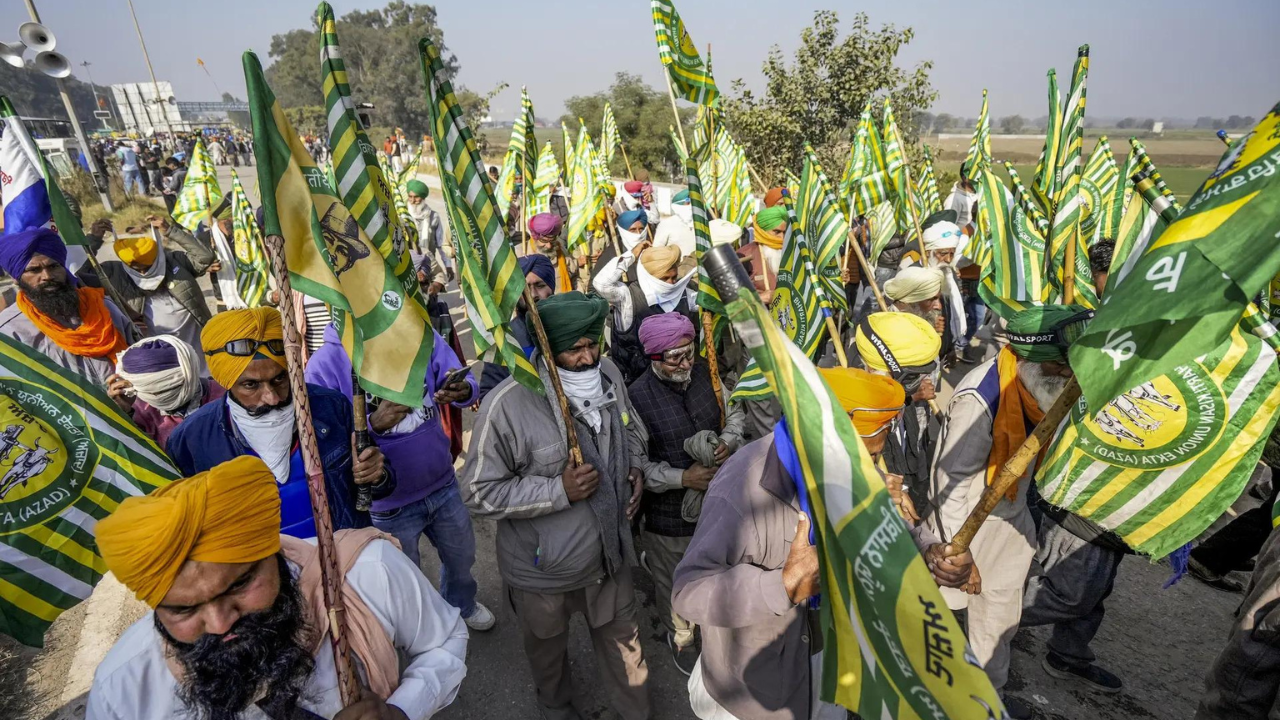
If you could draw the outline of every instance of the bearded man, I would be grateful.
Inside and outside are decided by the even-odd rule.
[[[964,304],[954,266],[956,251],[964,237],[956,221],[957,214],[949,209],[931,215],[921,223],[924,248],[927,256],[921,259],[918,249],[910,249],[905,253],[901,262],[902,267],[921,266],[941,270],[944,280],[941,289],[942,316],[946,322],[940,333],[943,339],[943,351],[948,360],[960,359],[964,346],[967,327]]]
[[[776,279],[781,259],[787,219],[786,206],[774,205],[760,211],[754,216],[751,241],[740,247],[738,255],[751,277],[755,288],[763,303],[768,307],[777,284]]]
[[[88,701],[87,717],[93,720],[157,720],[181,717],[209,720],[334,717],[340,720],[426,718],[452,703],[465,673],[466,631],[457,609],[448,605],[389,537],[372,530],[335,532],[349,640],[366,694],[345,710],[340,699],[315,543],[279,535],[280,503],[272,473],[258,457],[240,457],[141,497],[128,498],[96,527],[96,540],[108,569],[152,610],[125,631],[97,668]]]
[[[621,256],[616,263],[602,271],[593,282],[594,289],[611,304],[614,313],[611,340],[611,358],[617,363],[628,383],[633,382],[648,369],[649,363],[638,335],[640,325],[647,317],[672,312],[681,313],[692,320],[697,314],[696,286],[692,281],[696,276],[696,269],[679,277],[681,252],[676,246],[655,247],[643,242],[632,251]],[[629,282],[624,281],[623,274],[632,270],[635,279]]]
[[[499,569],[520,629],[540,712],[551,720],[578,720],[567,649],[570,616],[579,612],[585,616],[602,682],[615,710],[624,720],[642,720],[649,716],[648,673],[640,643],[630,565],[635,563],[630,523],[639,507],[642,488],[646,431],[629,399],[618,367],[600,356],[600,342],[609,308],[606,300],[574,291],[540,301],[538,308],[553,357],[534,356],[545,388],[553,387],[546,364],[554,362],[573,417],[564,418],[553,393],[538,394],[508,377],[481,405],[460,483],[464,501],[474,514],[498,520],[497,555]],[[565,442],[565,422],[573,422],[584,463],[573,465]]]
[[[0,245],[0,267],[14,279],[18,286],[17,302],[0,312],[0,333],[42,353],[56,364],[82,376],[90,383],[105,388],[114,372],[117,355],[132,343],[140,339],[136,329],[124,313],[105,297],[104,289],[81,286],[66,268],[67,248],[58,234],[49,229],[39,228],[5,235]]]
[[[1046,305],[1029,308],[1014,315],[1008,323],[1009,344],[994,358],[973,369],[957,387],[950,402],[935,461],[931,496],[938,511],[926,518],[933,531],[945,539],[955,535],[1001,468],[1057,399],[1072,375],[1067,360],[1067,329],[1088,318],[1090,312],[1079,306]],[[1036,469],[1033,462],[1006,498],[989,515],[970,546],[982,579],[980,594],[970,596],[957,591],[943,590],[952,610],[967,608],[968,637],[973,651],[998,691],[1007,681],[1011,641],[1022,615],[1024,586],[1037,545],[1036,532],[1025,494]],[[1030,717],[1030,708],[1019,699],[1008,697],[1005,705],[1014,718]]]
[[[165,448],[183,475],[194,475],[241,455],[261,457],[276,479],[281,499],[281,532],[306,539],[316,536],[302,452],[296,437],[295,410],[285,356],[280,314],[273,307],[227,311],[215,316],[202,331],[202,346],[213,380],[228,390],[226,395],[201,407],[173,431]],[[356,454],[351,402],[339,392],[308,384],[307,393],[329,501],[331,525],[336,529],[369,527],[369,513],[355,508],[356,485],[371,485],[374,501],[390,496],[396,487],[394,470],[385,464],[381,451],[373,446]]]
[[[423,182],[414,178],[405,184],[408,214],[417,228],[420,247],[416,250],[429,257],[451,280],[454,273],[452,264],[453,248],[445,241],[443,224],[440,220],[438,213],[429,206],[426,200],[429,195],[429,187]]]
[[[891,305],[890,309],[912,314],[924,320],[941,336],[945,329],[945,322],[941,294],[945,279],[940,269],[921,267],[917,265],[908,267],[901,270],[884,284],[884,293]]]

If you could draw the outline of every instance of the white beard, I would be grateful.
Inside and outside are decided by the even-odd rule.
[[[1017,366],[1018,377],[1026,388],[1031,392],[1042,412],[1047,412],[1057,400],[1070,378],[1056,375],[1046,375],[1040,364],[1026,361],[1019,360]]]

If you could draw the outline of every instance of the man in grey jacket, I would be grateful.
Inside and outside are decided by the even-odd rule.
[[[638,508],[642,490],[647,434],[630,402],[621,374],[611,361],[601,359],[599,345],[609,304],[600,298],[571,291],[539,301],[538,309],[571,411],[584,463],[573,465],[565,441],[565,421],[555,397],[543,356],[533,357],[547,391],[544,397],[510,378],[502,382],[483,400],[460,484],[464,501],[474,514],[498,519],[497,550],[499,569],[518,620],[542,715],[553,720],[577,720],[582,717],[572,704],[573,692],[567,652],[569,618],[578,611],[586,617],[603,683],[609,688],[614,709],[625,720],[649,718],[648,672],[639,641],[631,568],[635,561],[629,522]]]

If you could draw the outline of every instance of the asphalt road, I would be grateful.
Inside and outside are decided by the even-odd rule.
[[[1093,645],[1101,664],[1123,677],[1125,688],[1115,696],[1094,693],[1048,676],[1039,666],[1050,631],[1046,628],[1024,628],[1014,637],[1012,666],[1007,691],[1033,704],[1040,718],[1059,720],[1183,720],[1191,718],[1202,690],[1204,673],[1222,645],[1240,597],[1209,589],[1190,578],[1163,590],[1169,567],[1132,556],[1121,563],[1114,593],[1107,601],[1107,616]],[[49,632],[44,650],[22,648],[0,636],[0,718],[81,718],[94,667],[122,631],[145,611],[119,584],[107,578],[89,601],[58,618]],[[539,717],[516,623],[504,597],[494,551],[495,523],[476,519],[478,598],[495,612],[499,620],[493,631],[472,634],[468,654],[468,675],[455,702],[437,717],[452,720],[534,720]],[[650,672],[650,692],[654,718],[676,720],[694,718],[687,705],[686,679],[671,662],[653,606],[651,581],[643,570],[636,568],[640,633]],[[571,629],[570,655],[579,706],[590,719],[614,717],[598,680],[588,635],[579,617]],[[469,354],[472,350],[455,286],[446,296]],[[438,560],[424,538],[424,572],[434,580],[438,577]],[[1236,511],[1257,504],[1247,494],[1237,503]],[[255,194],[249,172],[241,175],[252,198]],[[228,170],[222,167],[223,187],[230,188]],[[957,382],[967,366],[951,374],[950,383]],[[475,415],[463,413],[468,429]],[[435,193],[428,202],[441,209]]]

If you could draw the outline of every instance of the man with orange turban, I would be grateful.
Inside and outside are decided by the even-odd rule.
[[[5,235],[0,243],[0,266],[18,284],[17,302],[0,312],[0,333],[42,353],[55,363],[82,376],[92,383],[105,388],[115,371],[116,355],[140,338],[125,313],[106,298],[103,289],[80,286],[67,267],[67,248],[58,234],[49,229],[38,228]]]
[[[1079,306],[1046,305],[1031,307],[1015,314],[1006,324],[1010,344],[995,357],[972,370],[956,388],[950,401],[937,450],[930,496],[936,511],[928,514],[927,522],[939,536],[954,537],[996,475],[1058,398],[1072,375],[1066,355],[1071,340],[1077,336],[1092,313]],[[952,610],[966,608],[970,646],[998,691],[1004,686],[1008,676],[1010,645],[1023,613],[1024,588],[1037,543],[1036,530],[1025,495],[1038,463],[1032,462],[1011,492],[988,516],[970,546],[981,575],[981,593],[974,595],[944,589],[944,596]],[[1006,707],[1014,718],[1030,717],[1030,707],[1017,698],[1005,697]]]
[[[822,653],[814,651],[808,599],[820,593],[818,555],[810,539],[810,521],[802,510],[795,484],[803,482],[796,450],[781,421],[774,432],[740,449],[723,464],[708,489],[694,537],[675,573],[673,603],[677,613],[702,627],[702,654],[688,681],[691,708],[699,718],[780,718],[844,720],[846,709],[819,700]],[[872,457],[879,457],[891,424],[905,403],[904,387],[892,379],[849,367],[819,370]],[[963,555],[946,559],[944,546],[921,526],[911,532],[938,584],[956,586],[968,581],[971,559]]]
[[[451,703],[465,674],[466,629],[457,609],[447,604],[391,538],[371,529],[335,532],[348,642],[359,662],[361,681],[371,691],[346,710],[341,704],[315,543],[279,535],[281,507],[272,472],[259,458],[240,457],[166,486],[148,496],[129,498],[96,525],[97,544],[108,569],[152,611],[125,631],[97,668],[88,701],[87,716],[96,720],[157,720],[188,716],[212,720],[257,717],[421,718],[430,716]]]
[[[315,537],[315,526],[308,494],[304,463],[295,427],[295,410],[285,358],[280,315],[275,308],[256,308],[223,312],[208,322],[201,335],[202,349],[214,381],[226,389],[226,394],[195,411],[170,434],[166,450],[184,475],[193,475],[245,454],[261,458],[276,479],[281,502],[281,532],[301,538]],[[389,496],[395,489],[394,471],[384,465],[382,453],[374,446],[355,454],[352,404],[341,392],[307,384],[311,418],[322,464],[332,524],[335,529],[368,527],[371,522],[368,512],[355,509],[356,485],[371,485],[374,499]]]

